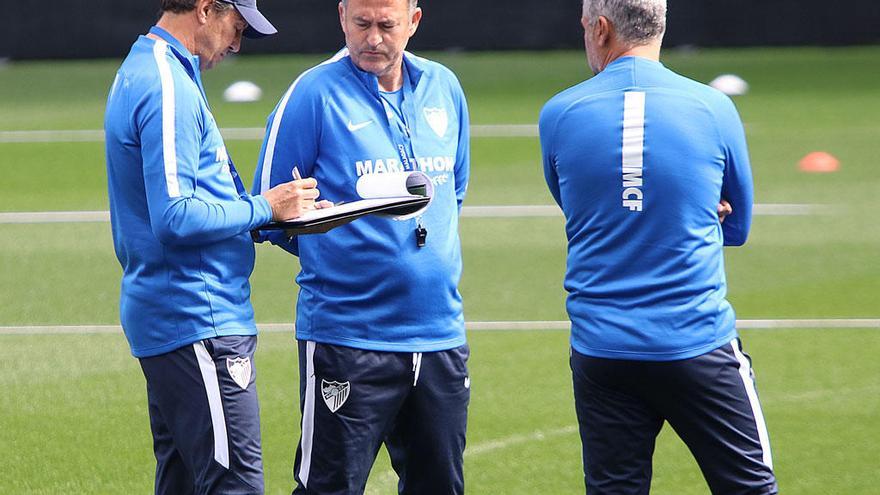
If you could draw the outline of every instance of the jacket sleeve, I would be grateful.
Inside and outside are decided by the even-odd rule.
[[[460,213],[464,199],[466,195],[469,181],[470,163],[470,125],[468,105],[464,94],[459,84],[456,84],[458,97],[459,135],[454,173],[455,177],[455,186],[458,208]]]
[[[195,197],[196,184],[199,173],[201,140],[205,127],[197,92],[172,72],[166,55],[157,50],[155,59],[159,69],[159,79],[152,88],[148,88],[132,112],[142,151],[144,182],[152,230],[161,243],[171,245],[195,245],[208,244],[239,235],[271,220],[271,210],[265,199],[245,195],[229,200],[206,200]]]
[[[556,162],[554,153],[552,147],[553,138],[556,130],[556,122],[557,118],[551,101],[542,110],[539,119],[539,130],[544,176],[551,194],[558,205],[562,207],[558,175],[556,169]]]
[[[321,122],[322,111],[319,97],[311,93],[303,80],[304,74],[293,83],[268,119],[266,132],[254,178],[253,194],[258,195],[280,184],[293,180],[293,166],[297,167],[303,177],[312,176],[317,158],[321,132]],[[267,240],[293,254],[298,256],[297,237],[289,238],[284,232],[275,231],[259,235],[258,243]]]
[[[725,218],[722,229],[725,246],[740,246],[745,243],[749,235],[752,217],[754,195],[752,175],[744,129],[738,113],[730,100],[725,97],[725,106],[719,117],[719,126],[725,148],[725,165],[722,185],[721,196],[731,204],[733,212]]]

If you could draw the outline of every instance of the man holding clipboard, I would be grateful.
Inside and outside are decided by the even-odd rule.
[[[467,186],[469,162],[469,118],[463,91],[454,75],[445,67],[403,51],[423,16],[415,0],[343,0],[337,8],[348,46],[330,59],[297,77],[270,117],[255,181],[258,193],[288,179],[294,169],[320,182],[322,196],[335,201],[358,201],[358,182],[394,174],[423,173],[434,192],[429,206],[420,213],[401,220],[368,216],[320,235],[289,236],[278,230],[261,236],[300,258],[296,330],[299,348],[302,433],[295,462],[296,493],[362,493],[377,452],[384,442],[401,481],[401,493],[463,493],[463,457],[469,389],[466,343],[461,298],[457,288],[462,268],[457,219]]]

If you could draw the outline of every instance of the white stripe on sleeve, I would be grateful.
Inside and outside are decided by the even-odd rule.
[[[177,165],[176,146],[175,111],[175,94],[173,77],[166,56],[168,46],[166,42],[157,40],[154,45],[153,52],[159,71],[162,91],[162,135],[165,176],[168,195],[172,198],[180,197]]]
[[[214,361],[208,352],[203,342],[198,342],[193,345],[205,387],[211,416],[214,438],[214,459],[225,468],[229,469],[229,450],[225,417],[221,400],[221,396],[217,371]]]
[[[281,100],[275,112],[267,138],[267,143],[263,160],[260,184],[260,193],[265,192],[271,188],[271,173],[274,156],[274,152],[283,115],[291,95],[297,86],[300,80],[307,74],[318,67],[335,62],[347,56],[348,56],[348,48],[341,50],[331,58],[323,62],[317,66],[311,68],[302,73],[292,84]]]
[[[314,430],[315,388],[314,357],[316,345],[315,341],[306,341],[306,377],[305,400],[302,416],[302,438],[301,443],[302,455],[300,469],[298,475],[300,480],[305,488],[308,488],[308,481],[310,470]]]
[[[748,360],[739,349],[738,339],[733,339],[730,344],[733,350],[735,356],[739,362],[739,372],[749,399],[756,422],[756,426],[762,451],[764,464],[772,469],[773,465],[768,432],[754,382],[751,376],[751,367]]]

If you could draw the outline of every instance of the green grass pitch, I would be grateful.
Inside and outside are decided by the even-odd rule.
[[[746,123],[759,203],[833,204],[831,214],[757,217],[747,246],[725,250],[731,299],[740,318],[880,318],[880,230],[872,212],[880,182],[876,169],[880,98],[872,68],[880,64],[880,47],[713,50],[664,53],[669,67],[704,82],[722,73],[736,73],[751,83],[751,93],[735,100]],[[143,378],[121,335],[0,335],[0,452],[0,493],[149,493],[153,466]],[[875,329],[743,330],[746,349],[753,358],[782,492],[794,494],[874,494],[880,484],[880,333]],[[470,332],[472,387],[466,468],[467,491],[476,494],[582,494],[582,471],[568,366],[567,333],[562,331]],[[87,210],[107,210],[102,143],[3,143],[4,131],[102,128],[104,98],[119,61],[8,63],[0,73],[0,212]],[[117,303],[120,270],[113,254],[108,223],[0,224],[0,326],[118,324]],[[564,232],[561,218],[465,218],[460,222],[465,268],[461,287],[467,320],[564,320]],[[583,54],[575,52],[427,54],[454,69],[468,94],[473,124],[534,124],[541,106],[550,96],[588,76]],[[267,494],[290,493],[299,419],[295,345],[291,332],[262,334],[257,355]],[[291,80],[302,70],[322,60],[317,56],[239,57],[204,76],[209,98],[221,127],[260,127]],[[551,204],[541,172],[537,138],[476,137],[472,142],[472,180],[466,205]],[[296,261],[278,250],[259,246],[252,296],[259,322],[292,322]],[[653,491],[659,494],[709,493],[688,450],[667,427],[658,440]],[[264,100],[253,104],[227,104],[219,97],[225,86],[238,79],[251,79],[264,89]],[[834,174],[802,174],[795,165],[804,154],[818,150],[840,157],[842,169]],[[248,184],[260,143],[238,139],[227,144]],[[373,471],[367,493],[394,493],[395,479],[383,451]]]

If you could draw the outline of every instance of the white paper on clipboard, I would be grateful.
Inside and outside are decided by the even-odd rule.
[[[434,191],[434,184],[427,175],[419,171],[407,172],[375,173],[362,175],[357,181],[356,190],[359,196],[365,199],[410,196],[419,196],[431,198],[423,208],[409,214],[394,216],[394,220],[404,220],[420,216],[428,207],[433,199]]]

